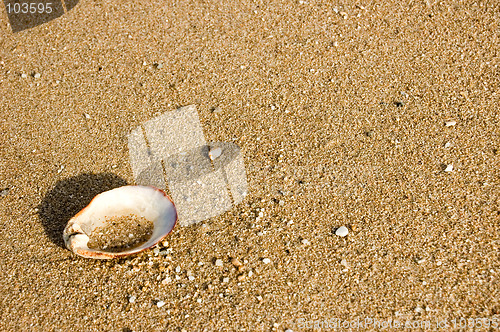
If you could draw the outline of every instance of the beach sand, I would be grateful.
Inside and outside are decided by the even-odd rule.
[[[39,26],[13,33],[4,9],[0,16],[0,331],[195,331],[210,330],[281,331],[325,330],[338,324],[351,328],[361,321],[365,330],[374,330],[386,324],[410,324],[414,330],[454,329],[467,323],[500,325],[500,57],[500,5],[494,1],[374,1],[370,2],[284,1],[83,1],[64,15]],[[127,259],[100,261],[81,258],[64,248],[61,234],[67,221],[100,192],[134,182],[127,146],[127,133],[160,114],[191,104],[196,105],[207,141],[233,142],[241,148],[247,172],[249,196],[230,211],[192,226],[175,228],[156,256],[152,249]],[[334,234],[340,225],[349,228],[346,238]]]

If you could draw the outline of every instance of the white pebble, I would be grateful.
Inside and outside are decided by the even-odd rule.
[[[41,77],[41,74],[39,73],[35,73],[34,76],[35,79],[37,79]]]
[[[342,226],[338,228],[335,233],[338,236],[343,237],[347,236],[349,232],[347,228],[348,227]]]
[[[211,160],[213,160],[221,156],[222,152],[222,149],[218,147],[217,148],[211,149],[209,153],[209,156]]]
[[[202,299],[200,298],[198,298],[197,301],[198,303],[202,303]]]
[[[27,74],[24,73],[22,74],[21,75],[22,78],[27,78]]]
[[[131,303],[135,303],[136,299],[136,296],[130,296],[129,299],[130,304]]]
[[[445,122],[446,127],[450,127],[456,125],[456,121],[452,120],[448,121]]]
[[[187,278],[191,281],[192,281],[196,278],[194,276],[190,276]]]
[[[450,165],[447,165],[444,171],[447,172],[452,172],[453,170],[453,164],[448,164]]]
[[[301,241],[303,245],[309,245],[310,243],[310,241],[306,239],[302,239]]]
[[[447,148],[451,147],[451,143],[450,142],[446,142],[448,143],[445,143],[444,147]]]
[[[228,283],[229,281],[229,277],[224,277],[223,279],[223,283]]]
[[[165,302],[163,301],[158,301],[156,305],[157,305],[158,308],[160,308],[165,305]]]
[[[178,274],[181,270],[180,266],[177,266],[175,269],[175,270]]]
[[[292,332],[294,331],[290,329],[286,329],[285,332]]]
[[[223,262],[222,259],[217,259],[215,263],[215,265],[221,267],[223,266]]]
[[[84,115],[86,119],[90,119],[91,117],[89,114],[85,113],[84,114]]]
[[[264,258],[263,260],[262,258],[262,262],[265,264],[268,264],[272,261],[268,258]]]

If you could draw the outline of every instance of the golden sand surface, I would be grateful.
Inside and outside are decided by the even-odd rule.
[[[132,249],[141,245],[148,241],[153,233],[154,226],[153,222],[143,217],[142,217],[133,214],[124,216],[106,218],[106,223],[104,226],[96,228],[91,234],[90,239],[87,246],[92,249],[103,250],[114,252],[118,252]]]
[[[411,324],[413,330],[450,330],[472,318],[474,323],[500,327],[500,3],[496,1],[269,1],[135,1],[83,0],[60,18],[13,34],[3,7],[0,13],[0,331],[284,331],[325,330],[340,321],[346,327],[367,322],[363,330],[375,330],[391,321]],[[176,227],[161,246],[129,258],[101,261],[79,258],[63,246],[62,232],[67,221],[100,192],[134,182],[127,149],[127,134],[142,123],[162,113],[195,103],[207,141],[235,142],[245,157],[250,193],[240,205],[219,216],[188,227]],[[334,234],[341,225],[350,231],[344,238]]]

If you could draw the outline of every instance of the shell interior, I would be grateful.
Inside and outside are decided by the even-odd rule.
[[[82,210],[69,221],[64,231],[63,236],[66,246],[76,254],[85,257],[101,259],[108,259],[133,254],[154,246],[166,236],[174,227],[177,221],[177,213],[173,203],[164,192],[157,188],[145,186],[125,186],[101,193],[94,198],[87,207]],[[126,216],[131,215],[142,217],[153,222],[153,231],[151,237],[144,243],[134,248],[118,252],[91,249],[87,246],[91,235],[96,228],[106,226],[108,218]]]

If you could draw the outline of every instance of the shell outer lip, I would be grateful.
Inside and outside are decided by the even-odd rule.
[[[88,249],[80,248],[76,248],[72,245],[73,241],[70,241],[71,238],[77,235],[82,234],[87,236],[83,231],[79,230],[75,230],[71,233],[63,236],[66,247],[77,255],[85,258],[100,259],[109,259],[120,258],[136,254],[144,251],[150,249],[155,246],[169,235],[173,230],[177,224],[178,220],[178,214],[175,205],[174,201],[167,195],[165,191],[159,188],[152,186],[142,186],[144,187],[148,187],[158,191],[171,202],[174,208],[175,216],[175,220],[171,230],[160,238],[153,244],[131,253],[109,252],[97,251]],[[87,206],[78,212],[75,216],[71,218],[66,227],[74,227],[74,224],[69,225],[69,222],[77,217],[83,213],[92,203],[96,199],[99,194],[93,198]],[[127,185],[132,187],[133,185]]]

